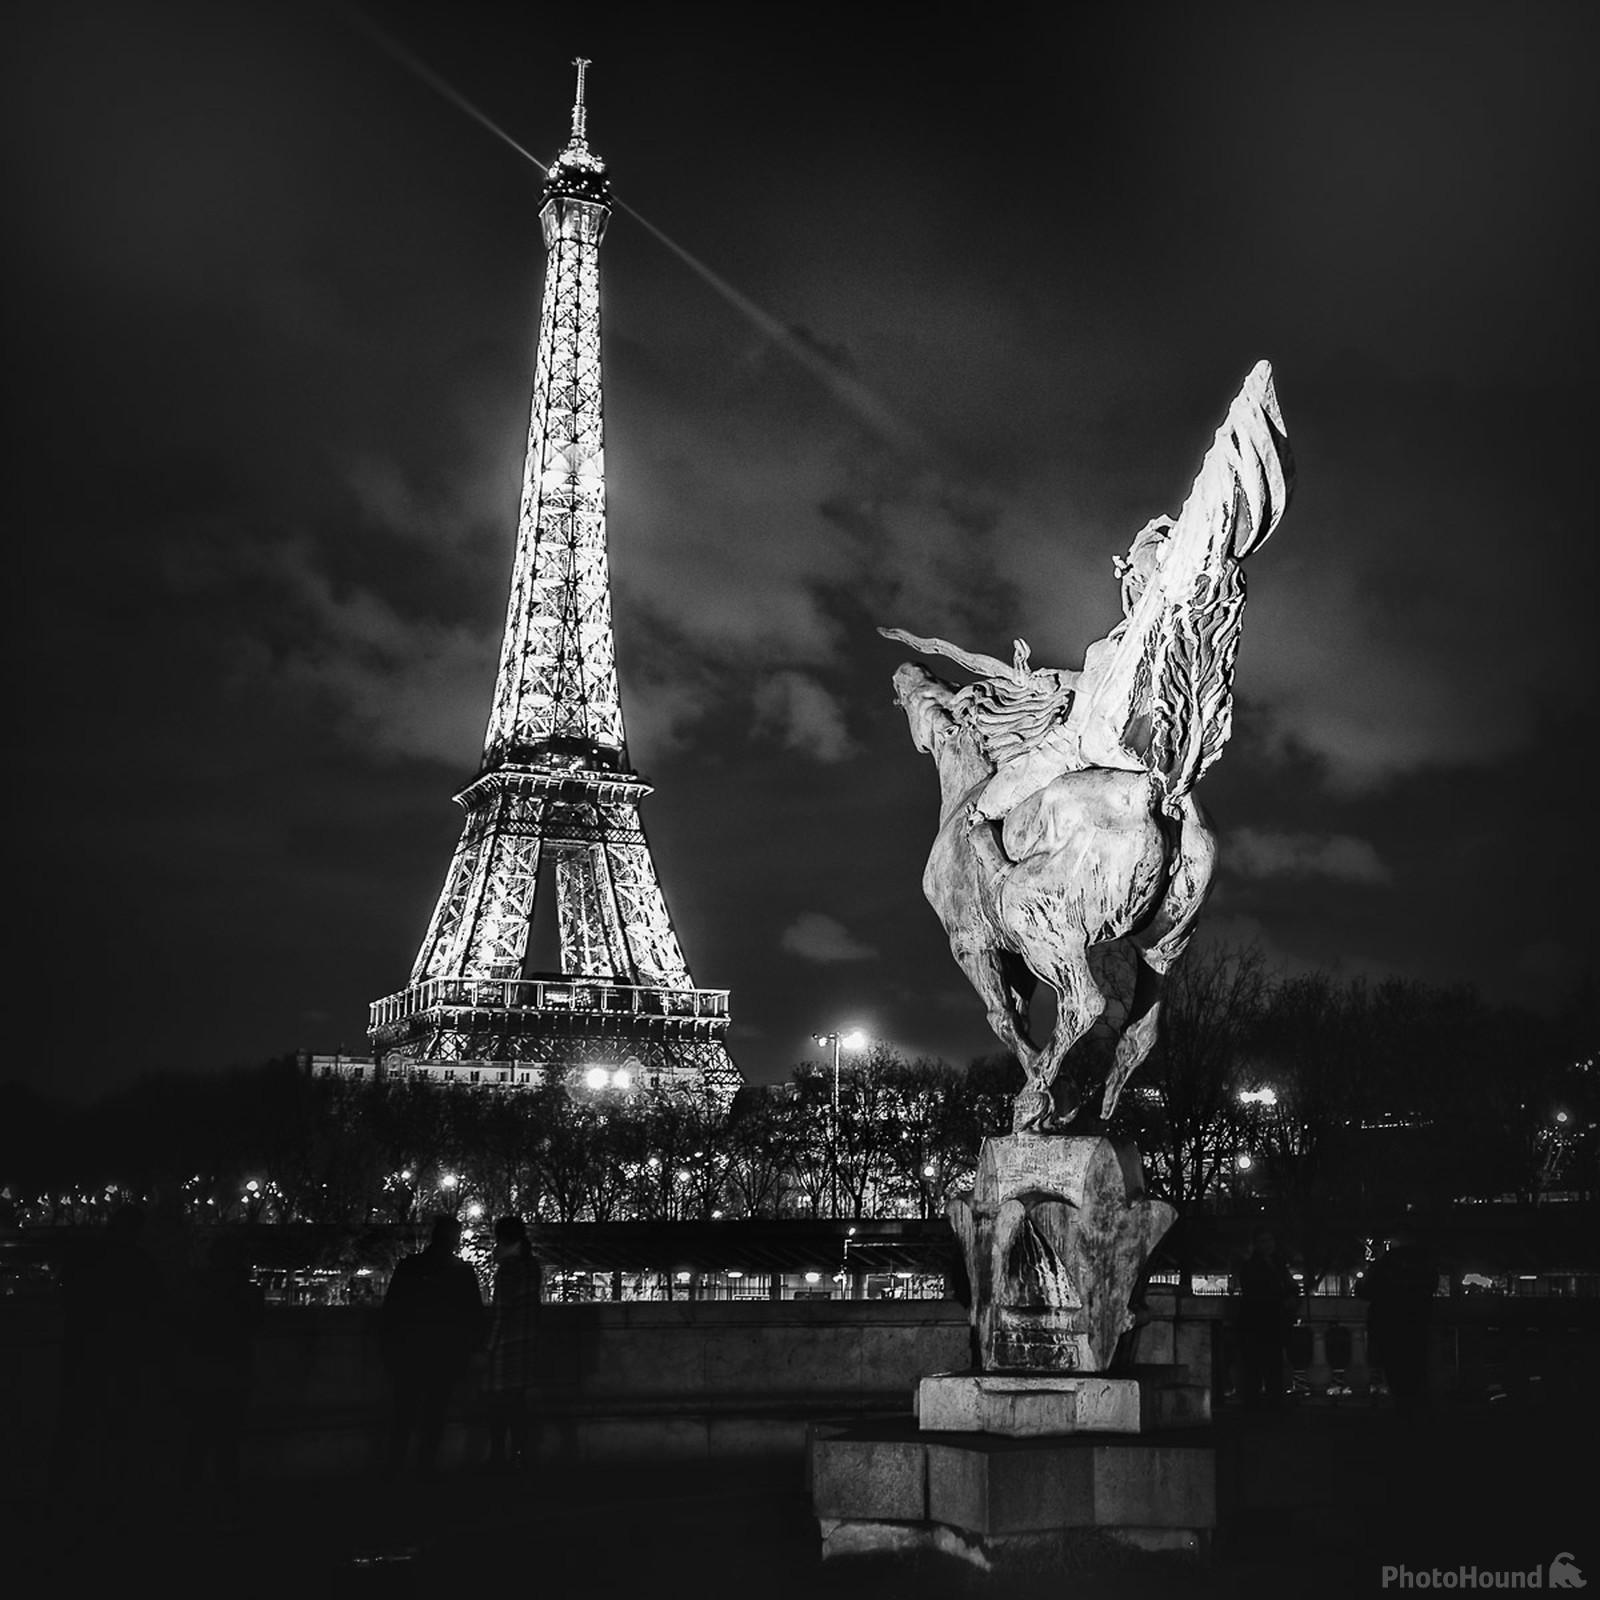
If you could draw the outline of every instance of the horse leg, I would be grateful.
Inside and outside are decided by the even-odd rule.
[[[1148,1056],[1157,1039],[1160,1007],[1167,972],[1173,958],[1157,961],[1146,951],[1138,949],[1135,983],[1127,1020],[1118,1042],[1099,1108],[1100,1120],[1108,1123],[1115,1110],[1126,1081]]]
[[[1043,1132],[1074,1117],[1080,1108],[1077,1104],[1058,1117],[1050,1090],[1070,1049],[1087,1034],[1105,1010],[1106,998],[1094,980],[1083,942],[1057,941],[1050,961],[1028,963],[1056,993],[1057,1016],[1050,1040],[1041,1052],[1028,1085],[1014,1103],[1013,1132]]]
[[[1028,1031],[1027,1004],[1035,981],[1027,971],[1008,972],[1008,952],[996,947],[963,948],[952,943],[952,954],[985,1004],[989,1024],[997,1037],[1014,1052],[1029,1079],[1033,1077],[1039,1052]]]
[[[1168,891],[1151,925],[1133,940],[1138,962],[1132,1001],[1101,1101],[1100,1117],[1108,1121],[1114,1112],[1128,1078],[1147,1059],[1157,1039],[1161,1001],[1167,977],[1191,939],[1200,912],[1207,897],[1216,862],[1216,839],[1197,803],[1185,795],[1178,815],[1179,837]]]

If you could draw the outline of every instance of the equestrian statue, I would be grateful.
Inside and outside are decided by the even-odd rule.
[[[882,627],[882,635],[961,665],[975,680],[957,688],[912,661],[897,668],[893,682],[916,748],[933,756],[941,785],[940,826],[923,875],[923,890],[947,931],[955,958],[982,998],[994,1033],[1020,1059],[1026,1081],[1013,1106],[1013,1134],[1095,1133],[1110,1120],[1127,1079],[1154,1047],[1164,982],[1189,941],[1215,872],[1217,839],[1193,791],[1230,736],[1233,676],[1245,599],[1243,563],[1272,533],[1289,502],[1294,470],[1268,362],[1251,371],[1213,441],[1179,515],[1149,521],[1113,568],[1121,582],[1124,617],[1106,637],[1088,646],[1081,670],[1033,667],[1027,643],[1017,639],[1011,663],[936,639]],[[1136,981],[1108,1072],[1056,1084],[1069,1052],[1106,1013],[1107,999],[1090,965],[1090,952],[1121,941],[1134,952]],[[1039,1045],[1029,1031],[1029,1005],[1040,981],[1055,992],[1057,1014],[1049,1038]]]

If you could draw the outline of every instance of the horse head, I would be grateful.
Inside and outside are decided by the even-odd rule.
[[[940,746],[956,729],[956,718],[950,709],[956,690],[918,663],[908,662],[901,665],[894,674],[895,702],[906,714],[913,743],[920,752],[937,756]]]

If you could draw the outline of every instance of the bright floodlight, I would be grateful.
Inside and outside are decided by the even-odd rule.
[[[1253,1165],[1253,1158],[1247,1153],[1242,1153],[1237,1156],[1236,1163],[1238,1170],[1243,1171],[1249,1171]]]
[[[585,1084],[592,1090],[599,1090],[605,1088],[610,1078],[608,1070],[602,1067],[591,1067],[585,1075]]]
[[[865,1047],[870,1041],[870,1037],[864,1030],[856,1029],[847,1032],[819,1033],[812,1036],[815,1043],[825,1046],[831,1045],[853,1050]]]
[[[1241,1091],[1238,1098],[1242,1104],[1259,1104],[1270,1107],[1277,1104],[1277,1096],[1275,1090],[1269,1086],[1258,1089]]]
[[[626,1090],[631,1084],[631,1075],[627,1068],[619,1068],[611,1075],[611,1081],[615,1088]]]

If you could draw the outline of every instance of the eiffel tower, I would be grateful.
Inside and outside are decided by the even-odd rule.
[[[455,797],[466,813],[460,840],[406,988],[371,1005],[369,1030],[379,1071],[520,1088],[560,1081],[578,1089],[687,1088],[727,1101],[743,1080],[726,1049],[729,992],[695,987],[675,935],[641,824],[639,804],[652,790],[629,763],[614,655],[605,516],[598,252],[611,210],[607,168],[587,145],[584,60],[580,58],[570,141],[548,171],[540,215],[548,261],[543,293],[528,447],[506,625],[480,773]],[[555,893],[560,972],[525,974],[542,863]]]

